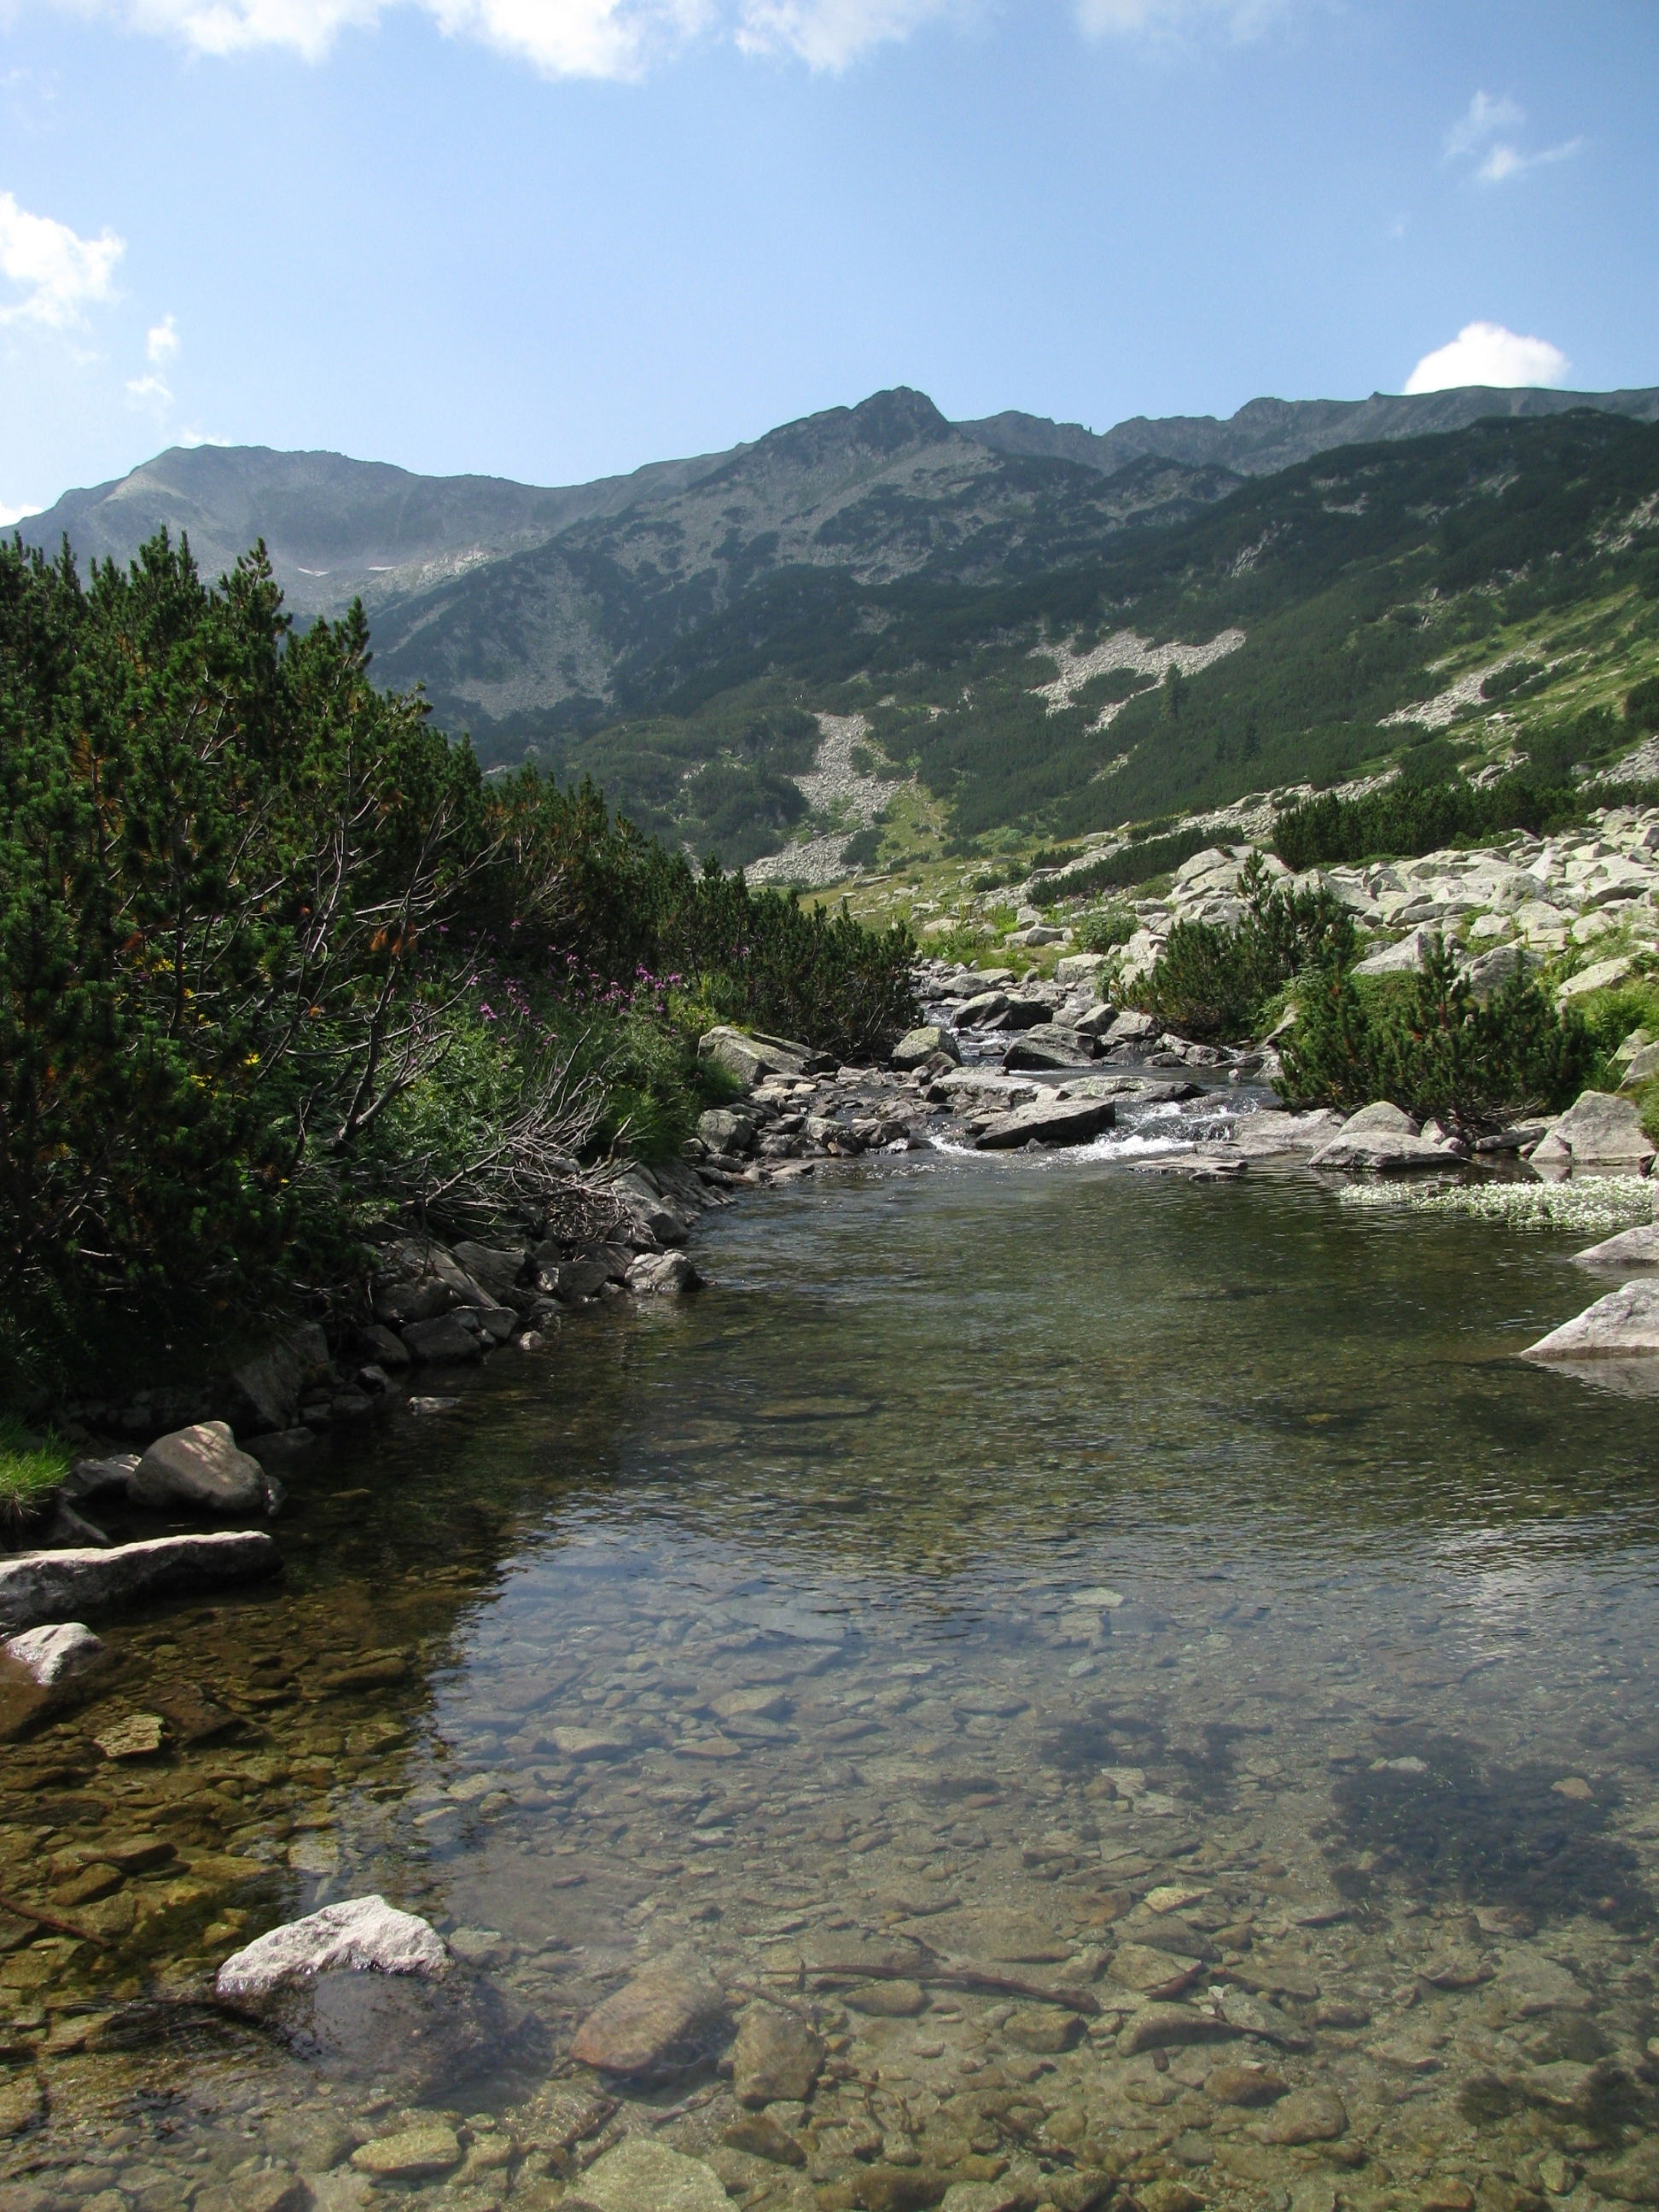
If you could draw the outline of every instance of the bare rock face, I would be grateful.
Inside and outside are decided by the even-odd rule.
[[[252,1530],[171,1536],[107,1548],[41,1552],[0,1560],[0,1627],[20,1629],[150,1597],[261,1577],[277,1571],[281,1559],[272,1538],[264,1531]]]
[[[266,1502],[266,1478],[259,1462],[238,1448],[228,1424],[216,1420],[196,1424],[158,1438],[143,1454],[128,1486],[135,1503],[158,1507],[181,1505],[217,1513],[242,1514],[263,1510]]]
[[[1526,1349],[1524,1356],[1534,1359],[1569,1361],[1659,1355],[1659,1281],[1638,1279],[1621,1286]]]
[[[596,2009],[580,2027],[571,2049],[574,2058],[602,2072],[641,2080],[667,2079],[704,2055],[725,2020],[725,1992],[691,1954],[676,1951],[654,1962]]]
[[[754,2111],[773,2102],[803,2102],[811,2096],[826,2054],[823,2041],[797,2014],[774,2006],[754,2003],[746,2009],[740,2022],[734,2052],[734,2092],[739,2103]]]
[[[300,2054],[341,2073],[395,2080],[418,2099],[499,2062],[501,2049],[525,2025],[489,1984],[457,1961],[428,1923],[371,1896],[337,1904],[267,1933],[223,1963],[215,1984],[220,1999],[275,2027]]]

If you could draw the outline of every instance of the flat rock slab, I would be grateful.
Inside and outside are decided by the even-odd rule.
[[[1640,1225],[1617,1234],[1573,1255],[1574,1263],[1588,1267],[1659,1267],[1659,1223]]]
[[[1526,1349],[1523,1356],[1538,1360],[1573,1362],[1601,1358],[1615,1359],[1659,1355],[1659,1281],[1639,1279],[1626,1283]]]
[[[258,1530],[193,1534],[158,1538],[119,1547],[28,1553],[0,1561],[0,1627],[19,1629],[170,1594],[261,1577],[276,1571],[282,1562],[271,1535]]]
[[[581,2025],[572,2045],[574,2058],[604,2073],[640,2079],[662,2078],[678,2072],[702,2056],[725,2018],[725,1991],[693,1956],[672,1953],[651,1966],[596,2008]]]
[[[1044,1146],[1065,1146],[1085,1144],[1115,1124],[1115,1107],[1110,1100],[1090,1099],[1063,1101],[1038,1101],[994,1119],[975,1140],[976,1150],[1018,1149],[1033,1141]]]
[[[582,2175],[565,2204],[574,2212],[590,2207],[590,2212],[730,2212],[730,2201],[725,2186],[708,2165],[654,2142],[633,2137],[603,2155]]]

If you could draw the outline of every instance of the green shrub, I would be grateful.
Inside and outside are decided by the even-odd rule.
[[[1462,839],[1485,838],[1517,829],[1536,833],[1582,817],[1590,802],[1569,785],[1543,783],[1517,773],[1480,789],[1458,780],[1421,783],[1405,777],[1354,799],[1343,799],[1330,793],[1318,795],[1277,815],[1273,848],[1286,866],[1299,872],[1314,866],[1356,862],[1376,857],[1417,857]]]
[[[163,534],[125,572],[106,564],[83,588],[70,561],[0,547],[0,1393],[101,1375],[177,1344],[196,1353],[292,1303],[296,1284],[341,1279],[362,1220],[388,1207],[532,1206],[568,1173],[570,1154],[612,1144],[665,1150],[688,1127],[697,1095],[676,998],[845,1055],[866,1052],[913,1024],[912,941],[903,929],[876,933],[658,847],[610,811],[590,783],[562,789],[528,768],[485,785],[473,756],[430,726],[423,702],[374,687],[362,611],[294,633],[262,547],[212,590]]]
[[[1067,898],[1106,890],[1139,885],[1172,872],[1186,860],[1216,842],[1213,833],[1194,829],[1158,837],[1140,836],[1086,866],[1068,872],[1059,889]]]
[[[1135,934],[1139,924],[1132,909],[1122,906],[1113,906],[1084,918],[1076,927],[1078,949],[1088,953],[1104,954],[1126,945]]]
[[[1241,875],[1239,888],[1247,912],[1237,926],[1183,921],[1175,925],[1157,963],[1139,992],[1132,994],[1167,1028],[1189,1039],[1236,1041],[1255,1034],[1265,1003],[1304,969],[1346,963],[1353,958],[1358,942],[1352,918],[1334,895],[1325,890],[1301,891],[1273,888],[1259,856],[1252,855]]]
[[[1598,1056],[1595,1039],[1576,1010],[1561,1011],[1532,978],[1517,975],[1486,1005],[1477,1002],[1443,937],[1436,936],[1417,975],[1364,980],[1334,966],[1304,981],[1297,1024],[1280,1048],[1284,1070],[1276,1087],[1291,1105],[1352,1108],[1384,1098],[1418,1118],[1436,1116],[1470,1136],[1495,1127],[1524,1113],[1562,1109],[1586,1087]]]
[[[1648,678],[1633,686],[1626,692],[1623,702],[1624,719],[1635,730],[1644,732],[1659,732],[1659,675]]]

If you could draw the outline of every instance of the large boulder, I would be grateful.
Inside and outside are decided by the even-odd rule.
[[[1036,1026],[1018,1037],[1004,1053],[1002,1064],[1005,1071],[1035,1070],[1061,1070],[1091,1066],[1095,1052],[1094,1043],[1074,1030],[1051,1023]]]
[[[0,1626],[15,1630],[149,1599],[269,1575],[280,1566],[280,1556],[272,1538],[262,1530],[174,1535],[109,1548],[40,1552],[0,1559]]]
[[[1584,1311],[1525,1349],[1524,1356],[1539,1360],[1577,1362],[1592,1359],[1659,1356],[1659,1281],[1638,1279],[1610,1292]]]
[[[267,1479],[259,1462],[238,1448],[228,1424],[218,1420],[198,1423],[161,1437],[147,1449],[130,1480],[129,1493],[136,1504],[157,1508],[179,1506],[219,1513],[240,1515],[263,1510],[267,1503]]]
[[[1058,1146],[1084,1145],[1115,1125],[1115,1106],[1109,1099],[1041,1099],[994,1119],[974,1139],[977,1150],[1017,1150],[1030,1143]]]
[[[1484,1003],[1516,976],[1528,973],[1537,964],[1535,957],[1518,944],[1506,943],[1496,946],[1470,960],[1465,977],[1476,1000]]]
[[[692,1954],[676,1950],[653,1962],[586,2017],[572,2044],[571,2056],[579,2063],[617,2076],[648,2081],[668,2079],[703,2058],[726,2022],[725,1990]]]
[[[1628,956],[1615,956],[1589,965],[1562,983],[1555,993],[1558,1005],[1565,1006],[1600,990],[1615,988],[1632,979],[1635,973],[1634,963]]]
[[[1615,1235],[1572,1255],[1576,1264],[1589,1267],[1659,1267],[1659,1222],[1642,1224]]]
[[[1097,987],[1103,971],[1113,966],[1113,955],[1102,953],[1079,953],[1065,955],[1058,963],[1054,973],[1054,981],[1063,988],[1073,988],[1079,986]]]
[[[1421,1132],[1419,1122],[1388,1101],[1376,1101],[1358,1109],[1342,1124],[1342,1133],[1346,1135],[1376,1132],[1416,1136]]]
[[[1345,1118],[1334,1109],[1323,1109],[1303,1114],[1275,1109],[1238,1114],[1231,1124],[1233,1134],[1224,1141],[1248,1158],[1257,1159],[1316,1153],[1340,1133]]]
[[[719,1025],[699,1039],[699,1059],[720,1067],[746,1088],[752,1088],[768,1075],[799,1075],[811,1054],[808,1047],[783,1040],[749,1035],[728,1025]]]
[[[486,1344],[483,1333],[456,1310],[405,1325],[401,1339],[410,1357],[420,1365],[465,1364],[482,1358]]]
[[[1130,1010],[1117,1014],[1102,1033],[1102,1042],[1108,1048],[1147,1045],[1159,1034],[1160,1025],[1152,1015],[1140,1012]]]
[[[910,1072],[941,1054],[953,1063],[960,1064],[961,1054],[951,1031],[938,1024],[927,1024],[909,1031],[894,1048],[890,1056],[892,1066],[901,1072]]]
[[[678,1296],[702,1287],[703,1280],[690,1260],[684,1252],[673,1251],[660,1254],[641,1253],[629,1267],[626,1278],[627,1288],[637,1294]]]
[[[1644,1133],[1637,1103],[1613,1093],[1586,1091],[1553,1125],[1530,1156],[1538,1165],[1613,1165],[1638,1169],[1655,1157],[1655,1146]]]
[[[522,1275],[529,1254],[525,1247],[497,1247],[467,1239],[455,1245],[453,1255],[472,1281],[486,1291],[498,1305],[508,1304]]]
[[[220,2002],[261,2021],[281,2033],[301,2055],[350,2075],[393,2081],[421,2097],[500,2062],[501,2048],[523,2025],[489,1984],[460,1963],[428,1923],[373,1895],[340,1902],[270,1931],[225,1960],[214,1985]]]
[[[1346,1127],[1310,1157],[1308,1164],[1316,1169],[1390,1172],[1426,1169],[1443,1169],[1456,1164],[1459,1156],[1431,1139],[1407,1131],[1382,1128],[1352,1130]]]
[[[1423,967],[1425,957],[1433,940],[1434,933],[1426,927],[1417,927],[1396,943],[1379,950],[1356,964],[1353,973],[1365,976],[1416,972]]]

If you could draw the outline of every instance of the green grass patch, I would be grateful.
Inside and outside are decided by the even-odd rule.
[[[42,1503],[62,1480],[74,1456],[70,1447],[54,1436],[33,1433],[11,1417],[0,1416],[0,1526],[16,1524],[33,1506]]]

